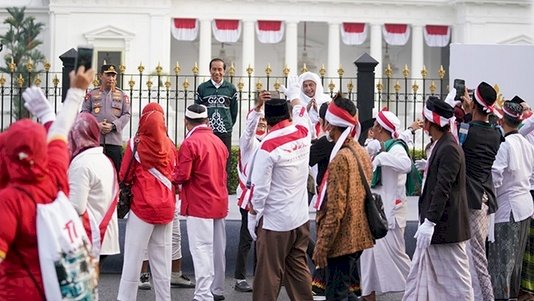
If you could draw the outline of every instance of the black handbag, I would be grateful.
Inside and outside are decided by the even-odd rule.
[[[380,195],[376,193],[372,193],[366,178],[362,167],[359,161],[355,151],[349,147],[353,153],[356,158],[359,170],[361,180],[366,192],[364,203],[365,212],[367,217],[369,228],[372,235],[375,240],[382,238],[386,236],[388,231],[388,224],[384,209],[383,203]]]
[[[130,210],[133,195],[131,189],[132,183],[127,183],[123,180],[119,182],[119,187],[120,191],[119,196],[119,200],[117,206],[117,215],[119,219],[123,219]],[[134,146],[131,159],[128,166],[124,179],[127,179],[132,168],[133,164],[135,160],[135,156],[137,145],[137,143],[134,143]]]

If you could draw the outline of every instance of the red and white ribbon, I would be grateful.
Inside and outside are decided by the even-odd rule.
[[[410,27],[406,24],[384,24],[383,31],[384,40],[385,40],[387,44],[394,46],[404,46],[407,42],[410,36]]]
[[[366,41],[368,33],[368,28],[366,23],[352,23],[344,22],[340,28],[342,40],[344,44],[349,45],[361,45]]]
[[[192,41],[196,39],[198,35],[198,28],[199,28],[197,19],[189,18],[173,18],[173,24],[171,32],[174,38],[180,41]]]
[[[443,117],[427,108],[426,104],[424,107],[423,114],[424,118],[425,118],[429,121],[440,126],[441,127],[443,127],[449,124],[450,119]]]
[[[256,32],[258,39],[260,43],[269,44],[274,44],[279,43],[282,39],[284,35],[284,22],[280,21],[258,20],[256,24]]]
[[[442,25],[426,25],[424,29],[424,37],[426,44],[430,47],[444,47],[448,45],[450,41],[450,27]]]
[[[385,110],[381,110],[378,114],[376,121],[384,128],[391,133],[393,138],[398,138],[399,134],[400,121],[397,116],[393,113],[389,111]]]
[[[224,43],[234,43],[238,41],[241,33],[241,25],[239,20],[220,19],[216,19],[212,24],[212,28],[215,39],[219,42]]]

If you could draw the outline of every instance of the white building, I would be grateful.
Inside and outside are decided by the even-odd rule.
[[[153,73],[157,65],[161,64],[164,73],[173,75],[175,63],[179,62],[184,75],[192,74],[191,68],[198,62],[200,80],[208,77],[208,63],[212,57],[223,56],[229,64],[234,63],[237,76],[246,76],[249,64],[254,70],[253,75],[264,76],[267,64],[272,68],[272,75],[282,75],[282,68],[287,65],[291,74],[299,74],[302,61],[308,62],[308,70],[317,72],[324,63],[327,77],[337,77],[337,70],[342,65],[346,76],[355,76],[356,70],[353,61],[366,51],[379,62],[376,72],[377,77],[382,77],[384,68],[389,64],[393,67],[393,77],[401,77],[405,64],[411,71],[410,77],[421,78],[420,71],[425,65],[430,78],[436,78],[441,65],[448,66],[449,43],[490,44],[534,44],[534,6],[531,0],[296,0],[204,0],[200,1],[168,0],[0,0],[0,7],[26,6],[29,14],[45,24],[42,51],[50,62],[54,71],[61,71],[60,55],[77,45],[92,44],[95,48],[95,65],[101,64],[104,59],[117,65],[125,64],[127,73],[138,74],[137,67],[141,62],[145,67],[145,74]],[[269,34],[258,30],[259,23],[279,29]],[[445,35],[432,38],[428,37],[429,31],[444,31]],[[238,30],[219,31],[217,27],[231,27],[236,25]],[[267,40],[276,40],[276,35],[281,35],[278,43],[263,43]],[[443,47],[430,47],[437,41],[445,42]],[[7,10],[0,10],[0,20],[5,18]],[[0,23],[0,32],[4,32],[8,26]],[[401,32],[395,36],[387,30]],[[221,43],[224,39],[237,41]],[[346,45],[347,41],[359,45]],[[262,21],[281,21],[268,23]]]

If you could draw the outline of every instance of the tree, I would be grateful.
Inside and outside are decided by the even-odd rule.
[[[14,88],[18,87],[16,79],[21,75],[24,80],[24,86],[28,86],[28,83],[33,81],[36,75],[43,71],[37,68],[44,62],[44,56],[37,47],[43,43],[37,38],[45,25],[40,22],[36,22],[34,17],[25,15],[25,7],[18,7],[7,8],[9,15],[3,23],[9,25],[9,30],[4,34],[0,36],[0,42],[6,48],[7,53],[4,57],[6,67],[1,67],[0,72],[11,75],[10,63],[14,63],[16,66],[12,75],[14,79],[15,87],[12,88],[14,93],[18,91]],[[23,105],[19,103],[20,97],[14,97],[14,113],[17,120],[28,115]],[[31,71],[31,77],[27,67],[28,62],[32,62],[33,67]]]

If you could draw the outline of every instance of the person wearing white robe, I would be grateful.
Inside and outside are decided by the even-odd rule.
[[[375,172],[380,168],[380,183],[373,188],[373,192],[379,193],[382,197],[384,208],[388,222],[388,233],[384,238],[376,240],[374,248],[364,250],[360,260],[361,267],[362,295],[364,300],[376,300],[375,293],[382,293],[400,291],[404,291],[410,267],[410,260],[405,250],[404,232],[406,225],[406,175],[411,169],[412,162],[402,143],[394,139],[399,137],[400,120],[390,111],[380,111],[376,119],[372,130],[375,138],[386,145],[387,150],[379,153],[373,158],[373,168]]]

